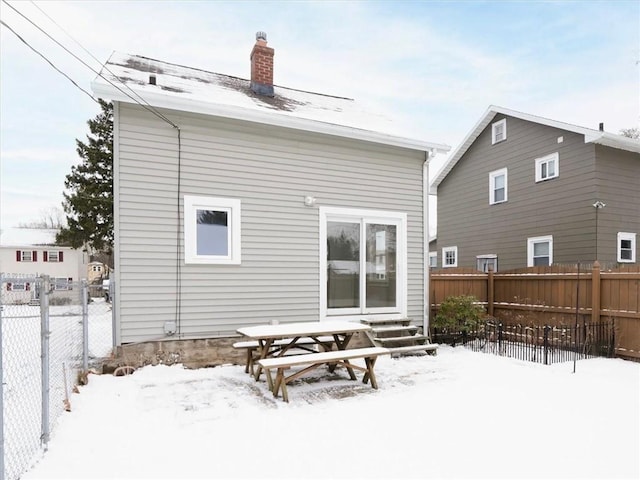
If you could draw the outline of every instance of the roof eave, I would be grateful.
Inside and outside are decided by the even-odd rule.
[[[353,139],[414,150],[438,153],[446,153],[452,148],[448,145],[429,142],[361,129],[280,114],[273,112],[264,112],[241,107],[217,104],[212,102],[204,102],[183,98],[174,97],[166,94],[146,91],[138,91],[149,105],[156,107],[209,115],[264,124]],[[129,103],[138,103],[122,90],[94,79],[91,85],[92,90],[97,97]]]

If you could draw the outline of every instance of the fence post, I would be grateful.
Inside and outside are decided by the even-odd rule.
[[[543,339],[544,359],[544,364],[548,366],[548,335],[550,328],[547,324],[544,327]]]
[[[600,272],[601,270],[599,262],[596,260],[593,265],[592,272],[592,305],[591,324],[600,323],[601,291],[601,285]]]
[[[83,344],[83,370],[86,372],[88,369],[88,353],[89,349],[88,320],[88,301],[89,297],[88,292],[88,284],[86,278],[81,281],[81,293],[82,315],[82,322]]]
[[[49,441],[50,435],[50,414],[49,410],[50,396],[50,330],[49,307],[50,279],[48,275],[42,275],[41,280],[40,308],[41,318],[41,386],[42,393],[41,442],[46,447]]]
[[[488,315],[493,316],[494,314],[494,275],[493,266],[489,264],[488,268],[487,285],[487,311]]]
[[[502,323],[498,323],[498,351],[500,355],[502,352]]]

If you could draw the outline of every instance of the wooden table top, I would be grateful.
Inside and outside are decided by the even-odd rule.
[[[333,335],[369,331],[371,327],[362,323],[339,320],[329,320],[331,321],[313,322],[304,322],[286,323],[274,325],[270,324],[240,328],[236,332],[244,336],[256,339],[283,338],[305,336]]]

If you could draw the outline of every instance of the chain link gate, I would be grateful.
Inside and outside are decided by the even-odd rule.
[[[81,376],[111,354],[113,343],[113,330],[111,305],[106,299],[102,286],[88,286],[86,281],[74,282],[42,276],[0,274],[0,283],[0,431],[2,457],[0,468],[0,479],[15,480],[38,460],[47,447],[51,432],[60,416],[71,407],[71,397],[74,387],[81,382]]]

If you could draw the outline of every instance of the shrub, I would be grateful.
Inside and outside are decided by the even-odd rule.
[[[474,296],[468,295],[462,295],[460,296],[449,296],[442,302],[434,320],[433,326],[451,333],[456,332],[468,332],[476,329],[479,324],[483,321],[486,315],[483,307],[477,303],[478,301]]]

